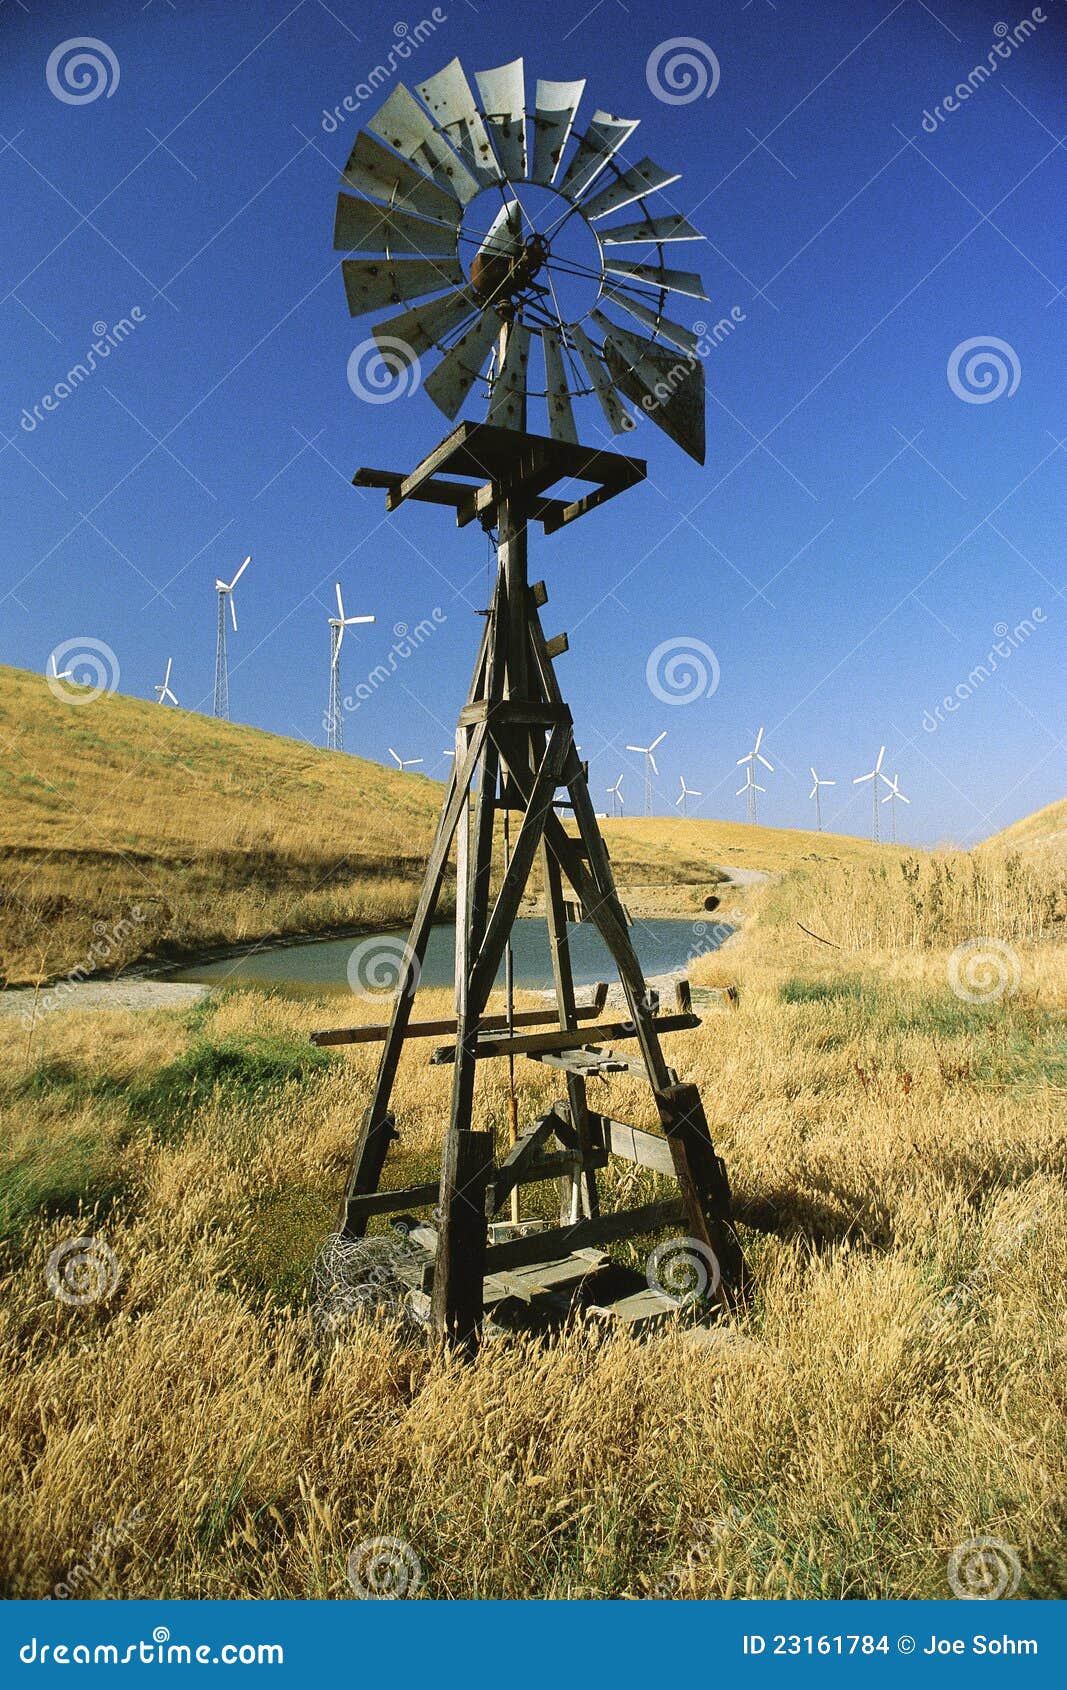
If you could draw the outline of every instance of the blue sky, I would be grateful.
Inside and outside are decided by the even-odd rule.
[[[621,748],[664,731],[655,808],[671,814],[681,772],[703,794],[690,813],[742,817],[735,764],[761,723],[772,762],[760,819],[791,826],[810,820],[808,765],[839,782],[823,796],[827,825],[865,832],[868,790],[851,786],[883,743],[912,805],[900,814],[901,836],[924,842],[977,839],[1065,793],[1063,536],[1067,526],[1065,26],[1063,0],[1045,0],[1043,22],[952,112],[942,102],[1029,9],[941,0],[726,1],[713,5],[604,0],[594,7],[445,0],[439,25],[408,62],[409,85],[459,55],[470,73],[524,54],[528,79],[588,77],[585,104],[642,119],[632,146],[684,174],[668,194],[709,239],[673,261],[701,271],[711,302],[671,301],[683,324],[734,316],[734,330],[707,355],[709,461],[700,469],[646,422],[620,446],[648,458],[648,482],[577,526],[531,545],[531,573],[549,582],[546,631],[568,630],[572,651],[558,663],[598,802],[621,771],[629,809],[642,798],[641,761]],[[337,177],[368,106],[331,128],[322,121],[432,8],[322,0],[73,5],[7,0],[0,9],[0,322],[5,377],[0,432],[0,661],[39,670],[61,641],[95,638],[116,652],[120,691],[150,697],[170,655],[182,705],[211,708],[216,580],[251,552],[230,653],[233,718],[321,743],[333,581],[342,580],[348,610],[378,617],[345,640],[345,692],[388,655],[396,626],[434,619],[434,634],[345,723],[347,749],[385,762],[390,744],[439,775],[472,663],[487,579],[484,537],[426,506],[385,518],[381,498],[348,485],[359,464],[411,468],[449,426],[424,394],[372,406],[350,390],[347,359],[370,330],[348,316],[331,236]],[[112,93],[78,105],[54,97],[45,70],[54,47],[85,34],[107,43],[119,70]],[[713,649],[720,681],[710,697],[666,703],[647,682],[649,655],[670,639]],[[649,55],[682,36],[699,41],[720,67],[713,95],[668,104],[649,87]],[[32,414],[94,338],[136,308],[143,320],[71,396]],[[1003,377],[974,392],[948,369],[960,346],[991,341]],[[596,408],[582,410],[583,437],[608,446]],[[990,666],[997,630],[1030,624]]]

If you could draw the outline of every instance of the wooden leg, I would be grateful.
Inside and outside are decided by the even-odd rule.
[[[667,1139],[691,1236],[708,1246],[719,1264],[723,1286],[741,1288],[744,1277],[744,1260],[732,1222],[729,1185],[724,1164],[715,1153],[698,1089],[694,1084],[678,1084],[657,1095],[656,1102]]]
[[[486,1195],[494,1170],[494,1136],[491,1131],[449,1130],[444,1143],[438,1221],[438,1245],[434,1268],[431,1314],[435,1332],[471,1352],[477,1345],[482,1322],[487,1232]]]
[[[542,842],[542,863],[545,886],[546,914],[560,1027],[570,1031],[578,1026],[559,864]],[[595,1173],[589,1168],[578,1173],[573,1180],[561,1181],[561,1224],[578,1218],[574,1210],[591,1218],[600,1214]],[[567,1075],[569,1117],[576,1132],[582,1159],[589,1146],[587,1083],[580,1075]],[[575,1185],[579,1202],[573,1201]]]

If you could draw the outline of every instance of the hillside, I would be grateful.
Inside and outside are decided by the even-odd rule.
[[[1021,819],[984,842],[989,846],[1002,846],[1021,851],[1030,851],[1048,848],[1067,856],[1067,798],[1057,801]]]
[[[6,983],[48,978],[73,970],[107,974],[138,960],[166,960],[264,937],[404,921],[411,914],[441,796],[439,783],[250,728],[113,694],[79,704],[57,697],[39,675],[0,666],[0,953]],[[862,840],[704,820],[627,818],[603,824],[621,885],[634,912],[699,909],[719,878],[715,863],[778,871],[797,861],[868,859],[878,849]]]

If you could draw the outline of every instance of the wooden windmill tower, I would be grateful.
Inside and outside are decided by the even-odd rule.
[[[412,92],[397,86],[354,144],[338,202],[334,245],[353,254],[341,264],[352,315],[403,306],[372,331],[384,356],[414,364],[443,353],[422,385],[453,421],[489,366],[487,420],[461,423],[411,471],[362,468],[354,483],[384,489],[388,511],[411,499],[453,508],[460,528],[478,521],[496,540],[497,576],[466,704],[459,715],[455,758],[412,927],[372,1096],[363,1118],[342,1215],[343,1233],[360,1237],[371,1217],[434,1206],[434,1222],[418,1225],[435,1329],[470,1346],[479,1337],[487,1278],[674,1224],[716,1265],[716,1283],[735,1284],[742,1270],[724,1166],[713,1149],[698,1089],[681,1081],[663,1058],[660,1034],[697,1025],[684,990],[676,1013],[662,1015],[642,976],[553,665],[567,637],[546,640],[539,616],[548,594],[528,579],[528,534],[533,524],[554,535],[641,482],[643,461],[579,442],[572,401],[594,395],[613,434],[633,429],[622,394],[699,462],[704,454],[704,376],[693,332],[664,315],[669,292],[705,298],[699,276],[663,266],[664,244],[701,238],[682,215],[650,212],[647,201],[678,178],[645,158],[631,165],[622,156],[638,124],[597,111],[582,135],[574,127],[584,83],[537,82],[534,110],[527,110],[522,60],[476,75],[479,104],[457,59]],[[390,1100],[404,1040],[433,1034],[449,1038],[430,1058],[454,1069],[439,1182],[398,1191],[381,1190],[389,1145],[400,1134]],[[534,862],[540,857],[557,1004],[553,1011],[489,1015],[487,1005]],[[483,1060],[529,1058],[560,1070],[567,1098],[520,1131],[505,1156],[475,1112],[476,1074]],[[411,1018],[418,975],[454,845],[457,889],[455,1020],[419,1023]],[[628,1006],[625,1020],[594,1022],[604,1003],[577,1007],[568,946],[568,919],[594,923],[617,968]],[[558,1229],[489,1243],[489,1224],[523,1185],[561,1178],[565,1197]],[[618,1070],[641,1074],[651,1088],[663,1134],[631,1128],[589,1107],[588,1080]],[[618,1155],[673,1177],[675,1196],[625,1212],[602,1213],[596,1174]],[[566,254],[563,227],[585,230],[595,262]],[[591,288],[591,303],[575,316],[563,296],[579,282]],[[499,815],[510,845],[501,876],[492,875]],[[548,434],[530,432],[528,412],[535,398],[547,409]],[[315,1035],[320,1044],[366,1038],[364,1028]],[[608,311],[629,316],[645,333],[618,324]]]

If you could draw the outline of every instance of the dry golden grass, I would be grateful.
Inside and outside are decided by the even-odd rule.
[[[695,980],[742,979],[742,1006],[670,1041],[668,1058],[699,1083],[740,1211],[773,1230],[742,1229],[755,1291],[705,1349],[674,1333],[642,1345],[580,1327],[554,1342],[499,1341],[467,1369],[402,1329],[362,1322],[323,1331],[306,1304],[311,1261],[331,1219],[375,1061],[373,1047],[309,1061],[305,1037],[338,1008],[249,992],[227,995],[190,1015],[50,1015],[27,1071],[17,1030],[0,1026],[4,1057],[7,1271],[0,1303],[0,1480],[5,1518],[0,1573],[10,1595],[42,1596],[88,1560],[96,1525],[118,1528],[140,1504],[144,1518],[93,1558],[78,1595],[347,1597],[347,1556],[371,1537],[399,1537],[419,1557],[423,1595],[440,1597],[747,1596],[945,1597],[951,1549],[977,1534],[1001,1538],[1019,1558],[1022,1597],[1062,1596],[1067,1579],[1063,1546],[1065,1346],[1067,955],[1052,933],[1025,938],[1029,903],[1014,911],[1019,990],[981,1004],[959,998],[948,983],[956,927],[913,930],[912,948],[838,955],[798,932],[793,911],[817,894],[817,914],[862,941],[872,887],[856,879],[767,891],[743,946],[698,960]],[[391,1184],[425,1176],[438,1143],[449,1073],[425,1066],[425,1047],[404,1057],[396,1093],[403,1139],[388,1166]],[[75,1233],[95,1233],[114,1249],[123,1275],[112,1299],[84,1307],[59,1306],[44,1283],[48,1252]],[[483,1065],[478,1116],[504,1133],[504,1075]],[[611,1085],[611,1113],[651,1124],[647,1099],[628,1081]],[[523,1117],[555,1095],[551,1074],[521,1066]],[[620,1173],[607,1195],[652,1194],[654,1175]]]

